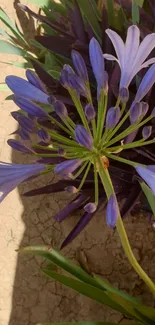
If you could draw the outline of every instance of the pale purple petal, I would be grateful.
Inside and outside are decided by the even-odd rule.
[[[112,61],[117,61],[120,66],[120,63],[118,59],[114,56],[110,54],[105,53],[104,56],[105,59]]]
[[[152,65],[146,73],[141,82],[138,89],[134,102],[138,102],[141,101],[141,100],[149,91],[155,82],[155,64],[153,65]]]
[[[141,177],[148,185],[151,189],[154,195],[155,195],[155,172],[151,171],[150,168],[149,169],[141,166],[137,166],[136,169],[137,172]],[[149,167],[151,166],[147,166]]]
[[[141,65],[140,70],[136,71],[138,72],[144,68],[146,68],[150,65],[155,63],[155,58],[152,58],[146,61]]]
[[[115,49],[115,51],[117,55],[118,59],[120,63],[121,68],[123,69],[124,65],[124,61],[125,47],[124,43],[121,38],[117,33],[110,29],[107,29],[106,32],[107,34],[111,40],[111,42],[112,42]]]
[[[71,173],[77,169],[82,163],[82,160],[78,159],[74,159],[72,160],[68,160],[58,164],[56,166],[54,169],[55,172],[63,176],[66,175],[70,174]]]
[[[45,170],[46,166],[45,164],[30,164],[26,165],[18,164],[11,164],[3,162],[0,162],[0,203],[6,196],[6,195],[22,182],[28,178],[34,175],[36,175]]]

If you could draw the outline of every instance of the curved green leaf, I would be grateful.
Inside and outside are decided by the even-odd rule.
[[[21,48],[17,47],[6,41],[2,40],[0,40],[0,53],[5,53],[9,54],[18,55],[23,57],[28,54],[27,53],[27,52]]]
[[[1,7],[0,10],[0,19],[12,32],[16,37],[21,39],[25,44],[26,42],[22,34],[18,29],[16,26],[10,19],[7,15],[2,9]]]
[[[141,187],[145,195],[152,210],[154,217],[155,215],[155,197],[153,193],[149,187],[147,186],[145,182],[140,182]]]

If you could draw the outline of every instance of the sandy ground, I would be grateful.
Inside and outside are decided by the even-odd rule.
[[[57,283],[50,281],[41,274],[39,270],[40,260],[29,256],[19,256],[15,250],[26,245],[32,244],[49,244],[59,248],[61,242],[78,219],[76,215],[67,220],[61,225],[56,224],[51,218],[65,203],[67,199],[67,195],[56,195],[42,196],[38,198],[23,199],[22,194],[25,190],[34,188],[36,185],[40,186],[52,180],[55,181],[54,175],[30,183],[24,184],[10,194],[0,206],[0,325],[33,325],[39,322],[44,323],[66,321],[112,321],[121,323],[123,319],[121,315],[81,296]],[[107,229],[104,219],[104,214],[102,213],[94,218],[87,228],[64,252],[68,256],[75,259],[79,250],[86,254],[91,270],[109,280],[116,286],[138,296],[143,296],[143,300],[153,306],[153,300],[146,287],[132,269],[124,255],[117,233]],[[148,221],[144,216],[139,215],[134,217],[129,216],[125,221],[125,225],[127,229],[134,252],[138,260],[155,282],[155,234]],[[10,115],[10,112],[16,109],[15,105],[10,101],[5,101],[5,97],[9,94],[5,92],[0,94],[0,160],[18,162],[25,162],[25,158],[18,154],[12,152],[7,145],[8,135],[16,129],[16,123]],[[0,63],[0,82],[4,81],[6,75],[13,74],[20,76],[24,76],[24,70],[5,65]],[[0,0],[0,4],[12,19],[15,15],[12,0]],[[0,55],[0,60],[8,60],[13,58],[5,55]],[[123,322],[129,324],[128,319]]]

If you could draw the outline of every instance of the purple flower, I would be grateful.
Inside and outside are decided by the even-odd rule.
[[[3,162],[0,162],[0,203],[6,196],[6,195],[22,182],[34,175],[36,175],[45,170],[46,166],[45,164],[29,164],[25,165],[19,164],[11,164]]]
[[[31,116],[34,117],[42,118],[47,119],[49,118],[49,114],[42,109],[41,107],[36,104],[25,98],[14,96],[13,101],[14,99],[15,104]]]
[[[39,78],[36,74],[36,73],[29,69],[26,70],[26,75],[27,79],[31,84],[45,93],[46,93],[46,89],[45,87]]]
[[[62,119],[67,119],[68,117],[68,112],[66,106],[60,101],[58,100],[54,102],[53,105],[55,111],[58,116]]]
[[[68,160],[58,164],[56,166],[54,169],[55,173],[57,173],[63,176],[69,175],[73,172],[82,164],[82,160],[78,159],[74,159],[72,160]]]
[[[148,103],[144,102],[141,102],[142,108],[142,116],[145,116],[147,114],[149,107]]]
[[[140,45],[140,31],[138,27],[133,25],[128,28],[127,36],[125,45],[124,43],[119,35],[111,29],[107,29],[106,32],[112,42],[116,52],[117,58],[114,56],[109,54],[105,54],[104,57],[109,60],[116,60],[120,66],[121,72],[120,88],[127,88],[134,77],[140,70],[149,66],[150,64],[155,63],[155,58],[150,59],[145,61],[148,56],[151,52],[155,46],[155,33],[150,34],[145,37]]]
[[[105,68],[104,59],[103,55],[102,50],[98,42],[95,38],[92,38],[89,45],[89,53],[91,64],[93,71],[95,77],[98,85],[99,90],[100,89],[104,88],[104,76]]]
[[[93,105],[89,104],[87,104],[85,108],[85,114],[87,118],[88,121],[90,121],[94,119],[95,119],[96,113],[94,108]]]
[[[155,195],[155,167],[154,165],[150,165],[150,166],[143,167],[141,166],[137,166],[136,169],[137,172],[141,177],[148,185],[151,189],[154,195]]]
[[[149,91],[152,87],[155,82],[155,64],[153,64],[148,70],[144,76],[140,84],[134,101],[135,103],[141,101],[144,97]]]
[[[121,88],[119,94],[120,98],[122,103],[127,103],[127,102],[129,99],[129,92],[128,88]]]
[[[68,77],[70,87],[72,90],[72,88],[76,90],[78,94],[84,96],[86,98],[90,97],[89,96],[89,92],[87,87],[85,83],[82,78],[81,79],[78,75],[74,74],[69,74]]]
[[[152,132],[152,126],[145,126],[142,131],[142,135],[144,139],[146,139],[150,137]]]
[[[72,75],[76,74],[75,73],[73,69],[68,65],[64,65],[60,75],[60,82],[64,88],[71,88],[69,76]]]
[[[69,193],[74,193],[72,194],[77,193],[77,188],[74,186],[69,186],[64,189]]]
[[[118,107],[113,107],[109,108],[109,109],[107,113],[106,120],[106,128],[110,129],[111,128],[115,126],[119,121],[121,116],[120,112],[120,108]]]
[[[76,51],[74,49],[72,52],[72,60],[76,70],[79,76],[86,82],[88,82],[88,74],[85,62],[81,55]]]
[[[91,202],[87,203],[84,207],[84,210],[89,213],[94,213],[96,211],[97,207],[95,203],[92,203]]]
[[[27,98],[31,100],[46,104],[48,104],[48,95],[44,93],[44,92],[37,88],[33,85],[27,81],[21,78],[16,76],[10,75],[11,76],[7,76],[5,81],[8,86],[16,96]]]
[[[42,141],[49,142],[50,141],[50,137],[49,133],[45,130],[43,129],[39,129],[38,131],[38,135]]]
[[[32,150],[23,144],[21,142],[14,139],[9,139],[7,142],[10,147],[18,151],[28,154],[32,154],[33,152]]]
[[[128,144],[132,142],[133,142],[133,141],[136,137],[139,130],[138,129],[134,131],[127,136],[124,140],[123,144]]]
[[[142,107],[141,103],[136,103],[133,107],[133,104],[130,109],[130,123],[133,124],[137,123],[138,121],[142,115]]]
[[[106,211],[106,221],[108,226],[114,228],[116,224],[119,212],[119,209],[117,201],[115,194],[112,194],[109,199]]]
[[[92,137],[85,128],[81,125],[77,125],[75,129],[75,138],[78,143],[83,146],[91,150],[92,150],[93,146],[93,141]]]

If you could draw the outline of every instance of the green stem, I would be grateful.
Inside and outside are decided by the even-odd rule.
[[[52,117],[50,117],[50,120],[55,124],[61,129],[65,132],[70,135],[72,135],[72,133],[64,126],[59,122]],[[42,127],[41,125],[40,127]]]
[[[74,130],[76,125],[72,120],[72,119],[68,116],[67,120],[70,125],[71,125]]]
[[[114,139],[107,143],[107,146],[106,144],[105,148],[109,147],[116,142],[117,142],[124,138],[131,133],[138,129],[152,119],[152,116],[150,116],[147,118],[142,122],[138,124],[136,124],[132,126],[132,125],[129,127],[124,131],[114,138]]]
[[[129,116],[130,112],[129,114],[129,111],[128,111],[118,124],[112,131],[113,132],[110,132],[105,140],[107,142],[111,139],[120,128],[124,123]],[[122,108],[121,115],[123,115],[126,105],[124,104]],[[103,140],[102,143],[103,145]]]
[[[83,108],[78,95],[76,91],[74,90],[75,91],[68,89],[70,95],[75,105],[80,117],[82,122],[84,126],[88,131],[90,133],[91,133],[90,130],[87,119],[86,118]]]
[[[78,171],[73,177],[73,179],[76,179],[79,175],[80,177],[80,175],[83,171],[87,165],[88,163],[88,161],[86,161]]]
[[[95,141],[95,145],[96,143],[97,145],[100,140],[102,135],[104,123],[106,114],[107,108],[108,95],[106,94],[104,94],[104,89],[101,90],[100,99],[98,105],[98,114],[97,125],[97,129]]]
[[[78,191],[80,191],[83,186],[84,183],[86,179],[89,172],[91,166],[91,162],[89,162],[86,170],[84,175],[78,188]]]
[[[119,149],[129,149],[143,146],[148,145],[154,143],[155,143],[155,140],[151,140],[147,141],[144,142],[144,139],[141,139],[141,140],[130,143],[125,145],[117,146],[110,148],[108,148],[108,152],[115,151]]]
[[[135,168],[136,167],[139,165],[145,167],[147,166],[144,165],[139,163],[133,162],[135,161],[128,160],[124,158],[120,157],[116,155],[111,154],[106,152],[106,154],[104,151],[104,153],[106,156],[107,157],[114,160],[127,164]]]
[[[127,257],[132,266],[140,277],[146,284],[154,296],[155,296],[155,286],[153,282],[152,281],[141,267],[135,257],[133,253],[127,236],[122,219],[119,212],[117,221],[116,226],[121,242],[122,246]],[[100,160],[99,159],[99,163],[101,170],[102,168],[102,172],[100,172],[100,177],[107,195],[108,200],[109,199],[111,195],[115,194],[113,186],[111,180],[108,170],[104,170],[104,169]],[[104,174],[104,178],[103,176]]]
[[[94,177],[95,191],[95,203],[97,207],[98,203],[99,195],[98,180],[98,175],[97,166],[97,162],[95,158],[94,160]]]

